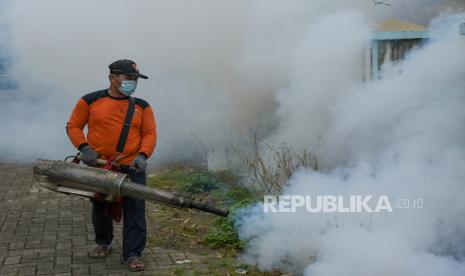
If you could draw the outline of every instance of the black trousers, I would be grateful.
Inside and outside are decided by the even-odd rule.
[[[123,202],[123,258],[126,260],[131,257],[136,256],[140,257],[145,247],[147,234],[145,212],[145,201],[138,199],[128,197],[124,197]],[[94,227],[95,237],[95,242],[100,245],[109,245],[113,239],[113,221],[111,214],[105,215],[104,211],[109,203],[96,201],[92,199],[92,222]],[[146,185],[146,172],[136,173],[123,168],[120,171],[129,175],[131,180],[142,185]]]

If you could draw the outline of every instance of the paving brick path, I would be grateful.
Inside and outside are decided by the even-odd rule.
[[[90,216],[90,200],[81,197],[58,194],[41,188],[33,183],[33,175],[30,165],[4,164],[0,163],[0,275],[164,275],[179,271],[184,275],[209,275],[208,256],[198,255],[185,252],[154,247],[147,247],[143,256],[147,268],[144,272],[132,273],[127,272],[118,260],[121,253],[121,225],[115,225],[115,240],[113,253],[105,259],[97,259],[89,258],[88,252],[93,246],[93,231]],[[188,264],[178,265],[175,261],[186,259],[193,260]],[[154,206],[148,203],[147,211]]]

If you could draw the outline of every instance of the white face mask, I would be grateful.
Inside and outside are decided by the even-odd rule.
[[[121,84],[120,88],[119,86],[118,88],[121,93],[127,96],[128,96],[132,95],[135,91],[137,87],[137,80],[120,80]],[[118,79],[119,81],[119,78]]]
[[[128,96],[132,95],[135,91],[137,87],[137,81],[135,80],[125,80],[121,82],[121,86],[119,88],[120,92]]]

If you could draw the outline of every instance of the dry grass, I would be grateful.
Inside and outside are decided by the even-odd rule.
[[[283,143],[276,147],[271,146],[254,138],[254,145],[255,143],[254,153],[251,157],[247,158],[246,163],[250,174],[258,185],[267,193],[278,193],[282,192],[283,186],[286,182],[294,173],[297,169],[305,167],[310,168],[314,170],[318,170],[318,162],[317,158],[311,155],[305,150],[300,154],[292,150],[287,144]],[[266,160],[264,156],[270,156]]]
[[[253,184],[261,191],[268,194],[270,193],[275,194],[282,192],[283,187],[289,178],[300,168],[308,168],[318,171],[319,169],[317,157],[306,150],[297,153],[290,145],[283,143],[275,146],[271,145],[261,138],[262,129],[260,124],[254,127],[240,128],[240,136],[238,146],[234,147],[236,152],[243,163],[250,179]]]

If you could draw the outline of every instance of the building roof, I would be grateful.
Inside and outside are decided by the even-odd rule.
[[[434,36],[434,31],[429,30],[426,26],[393,18],[391,18],[386,20],[379,22],[376,27],[376,31],[373,37],[374,40],[388,40],[411,39],[421,39],[430,38]]]
[[[427,30],[426,26],[393,18],[391,18],[383,21],[379,22],[376,28],[376,31],[381,32],[422,32]]]

